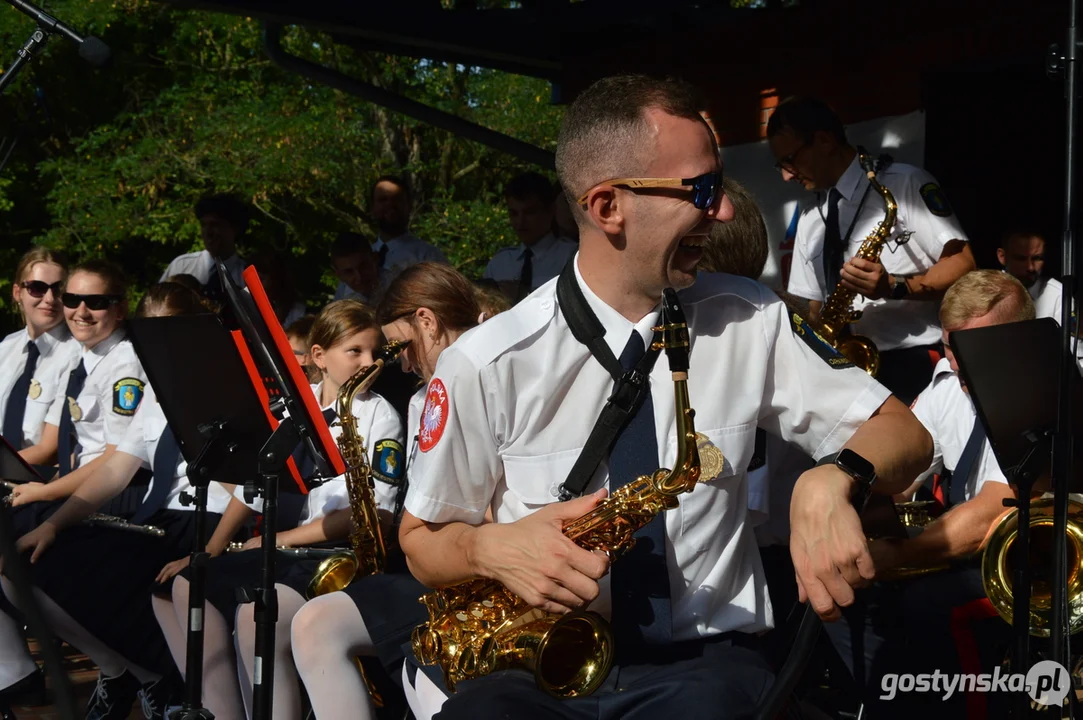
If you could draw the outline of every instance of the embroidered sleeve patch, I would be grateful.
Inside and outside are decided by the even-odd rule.
[[[371,463],[373,475],[378,479],[390,485],[400,485],[404,474],[404,452],[403,447],[398,441],[391,439],[385,439],[377,442],[374,448],[374,456]]]
[[[834,369],[842,369],[856,367],[849,360],[812,329],[808,322],[796,313],[791,313],[790,318],[794,333],[799,337],[826,363]]]
[[[427,391],[425,405],[422,413],[418,444],[421,452],[427,452],[436,446],[442,436],[446,425],[449,408],[448,398],[446,388],[440,379],[433,379],[430,383]]]
[[[920,189],[920,194],[928,209],[935,215],[942,217],[948,217],[952,215],[953,211],[940,187],[935,183],[926,183]]]
[[[113,390],[113,413],[132,417],[138,407],[143,396],[145,384],[137,378],[125,378],[115,383]]]

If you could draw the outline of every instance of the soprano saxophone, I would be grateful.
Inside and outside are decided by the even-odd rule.
[[[867,337],[853,334],[850,325],[860,319],[862,313],[852,307],[857,293],[839,283],[826,301],[818,319],[810,324],[817,334],[855,365],[862,368],[871,376],[876,377],[880,366],[879,352],[874,343]],[[864,240],[855,256],[874,262],[879,262],[882,251],[892,232],[896,222],[898,205],[891,192],[877,181],[875,166],[871,157],[863,148],[858,148],[860,164],[865,171],[873,188],[882,198],[885,208],[885,217]]]
[[[396,360],[407,345],[409,341],[392,341],[381,348],[372,364],[361,369],[341,386],[337,399],[337,422],[341,429],[338,445],[347,467],[346,484],[352,519],[349,550],[335,552],[321,562],[308,587],[309,598],[346,588],[355,578],[382,573],[386,565],[386,547],[379,523],[370,464],[367,454],[364,437],[359,433],[352,409],[354,399],[371,388],[384,368]]]
[[[595,611],[578,611],[560,616],[532,607],[497,581],[476,579],[428,593],[418,600],[428,608],[430,621],[414,629],[411,646],[418,661],[426,665],[440,664],[448,688],[453,691],[457,683],[515,666],[533,671],[538,687],[556,697],[588,696],[607,678],[613,664],[614,638],[608,622]],[[674,470],[663,468],[619,488],[594,509],[564,526],[563,533],[583,548],[604,551],[613,559],[630,549],[636,540],[632,535],[660,513],[678,506],[678,496],[693,489],[701,476],[701,456],[687,389],[689,338],[684,314],[674,290],[665,290],[663,310],[661,347],[666,351],[674,383],[678,448]],[[721,454],[714,446],[704,445],[705,464],[721,463]]]

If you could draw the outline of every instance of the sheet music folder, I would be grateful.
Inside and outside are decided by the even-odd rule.
[[[959,367],[959,372],[973,402],[978,418],[983,424],[999,465],[1008,477],[1022,463],[1031,447],[1027,434],[1056,430],[1060,393],[1059,372],[1062,355],[1062,332],[1058,323],[1050,317],[1032,320],[952,332],[949,341]],[[1068,379],[1076,407],[1083,408],[1083,384],[1077,368]],[[1037,461],[1036,472],[1039,477],[1049,473],[1049,458],[1045,457]],[[1075,447],[1080,448],[1082,423],[1075,424]],[[1070,492],[1081,492],[1079,479],[1070,479]]]
[[[248,351],[239,333],[230,333],[216,315],[209,313],[169,317],[138,318],[129,320],[129,336],[185,459],[193,463],[210,439],[199,429],[209,423],[222,422],[226,428],[226,442],[214,447],[201,465],[210,475],[207,479],[225,483],[241,484],[258,474],[259,452],[274,430],[265,392],[260,394],[262,380],[249,371],[244,356]],[[305,491],[292,460],[287,464],[291,472],[282,476],[280,491],[296,493]]]

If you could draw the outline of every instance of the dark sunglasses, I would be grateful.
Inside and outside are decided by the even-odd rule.
[[[627,188],[633,190],[647,188],[679,188],[691,186],[692,190],[692,200],[695,207],[700,210],[706,210],[710,208],[717,202],[722,191],[723,172],[715,171],[692,178],[618,178],[605,181],[598,185],[610,185]],[[590,189],[579,198],[578,203],[583,206],[590,191]]]
[[[63,283],[59,281],[51,284],[38,280],[20,282],[20,286],[30,294],[34,299],[39,299],[45,296],[50,289],[53,293],[54,297],[58,297]]]
[[[96,294],[81,295],[81,294],[64,293],[61,297],[61,301],[64,306],[69,309],[77,309],[81,304],[85,303],[88,309],[96,311],[104,310],[112,305],[123,301],[123,296],[118,295]]]

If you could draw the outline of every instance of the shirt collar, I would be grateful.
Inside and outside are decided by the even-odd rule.
[[[859,157],[856,153],[854,158],[837,182],[835,188],[839,192],[843,199],[849,202],[853,200],[855,196],[861,180],[866,177],[860,166]]]
[[[89,350],[83,349],[81,358],[88,376],[105,356],[109,354],[126,336],[126,329],[119,328],[107,338],[99,343]]]
[[[637,323],[631,322],[597,296],[587,285],[580,271],[579,264],[579,255],[577,251],[574,265],[575,277],[587,303],[605,330],[605,340],[616,358],[619,358],[628,342],[632,330],[639,332],[644,342],[644,347],[649,347],[654,335],[653,328],[657,323],[661,310],[660,304]]]
[[[406,233],[391,239],[378,238],[377,243],[390,246],[395,245],[407,245],[419,240],[420,239],[413,235],[408,230]],[[374,246],[374,249],[379,249]]]
[[[530,247],[533,257],[538,257],[543,255],[549,251],[556,243],[557,239],[552,233],[548,233],[538,240]],[[522,259],[527,248],[525,244],[520,243],[518,257]]]
[[[34,341],[42,355],[45,355],[55,347],[66,340],[70,337],[70,332],[65,322],[61,322],[56,326],[48,331],[40,335]]]

